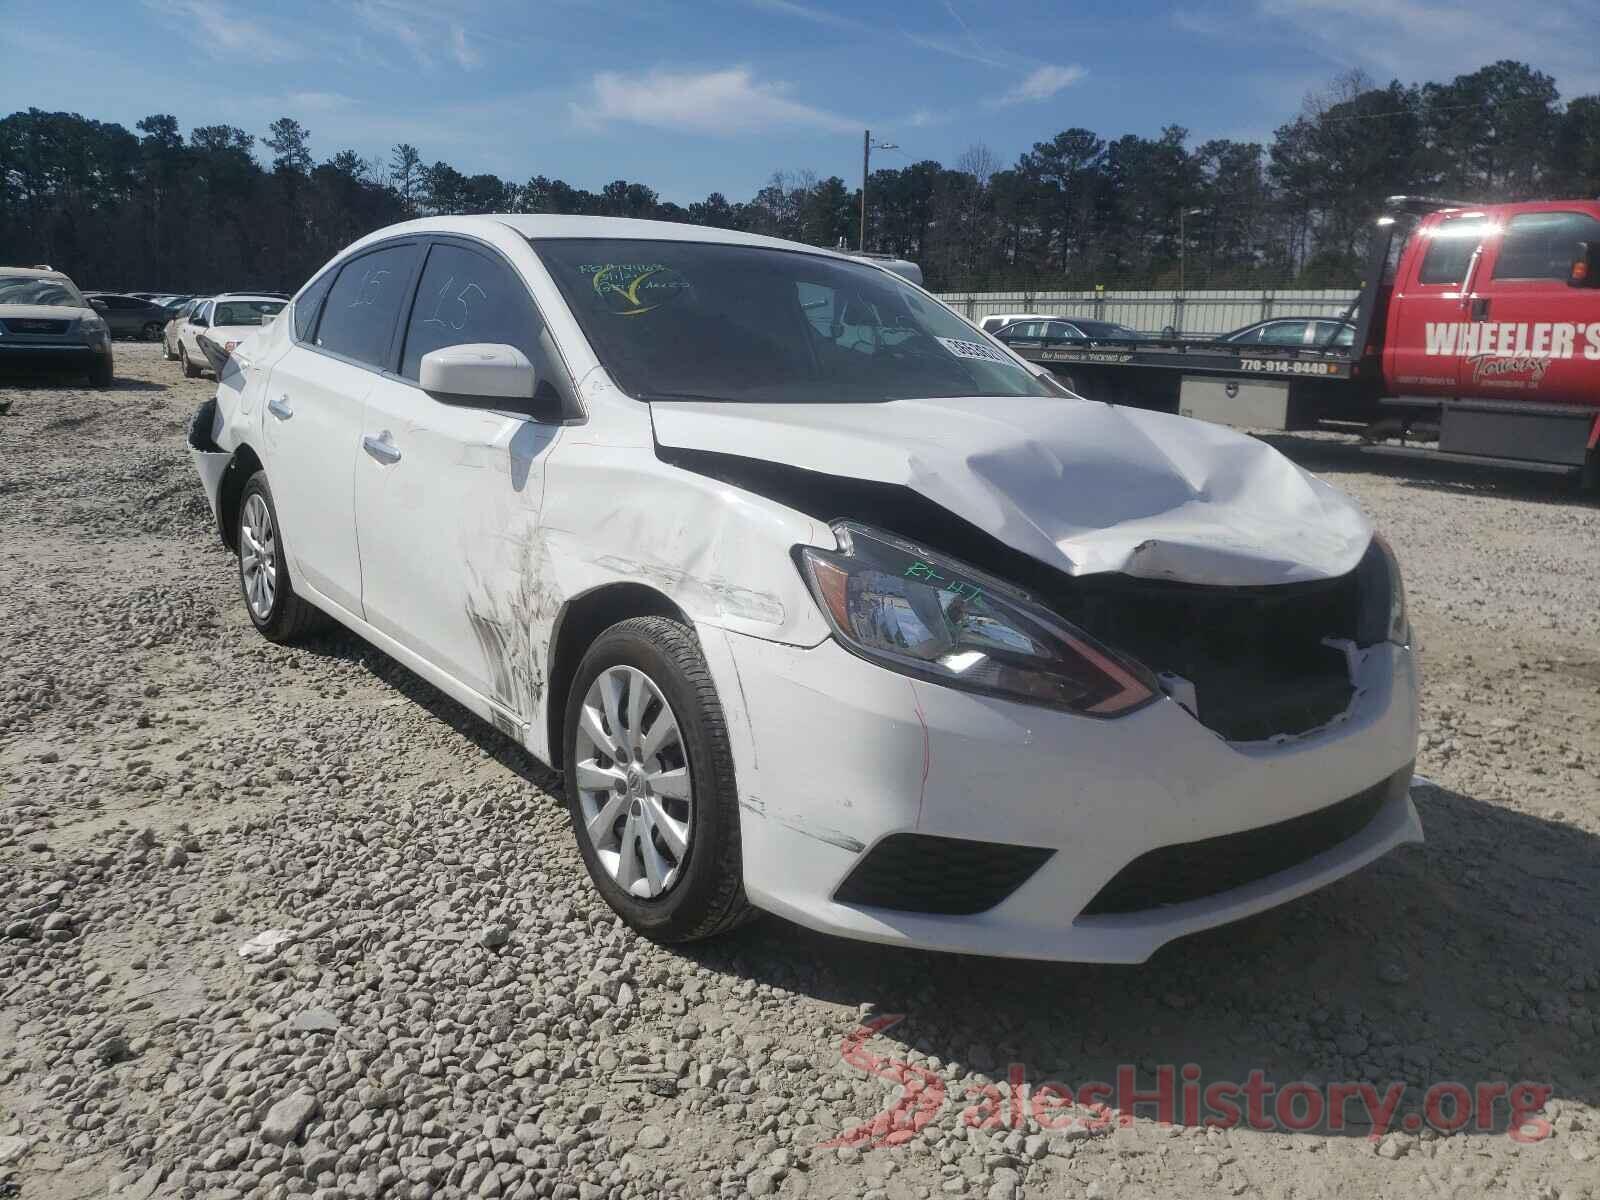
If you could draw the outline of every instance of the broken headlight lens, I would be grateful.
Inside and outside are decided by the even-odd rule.
[[[1382,535],[1375,533],[1358,569],[1361,598],[1359,645],[1373,645],[1386,640],[1403,646],[1410,644],[1411,634],[1400,567],[1391,547]]]
[[[835,552],[804,546],[798,552],[811,590],[836,635],[847,648],[883,666],[944,685],[1098,717],[1118,716],[1144,705],[1160,693],[1148,671],[1100,645],[1006,583],[888,534],[849,521],[832,526],[842,548]]]

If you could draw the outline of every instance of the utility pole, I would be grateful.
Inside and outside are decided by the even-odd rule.
[[[873,143],[869,129],[864,131],[863,144],[863,157],[858,250],[864,253],[865,247],[867,220],[867,184],[870,160],[870,153],[872,149],[894,150],[899,148],[895,143]]]
[[[863,160],[859,226],[858,230],[859,238],[858,250],[864,253],[865,249],[867,198],[867,183],[869,167],[871,141],[870,128],[864,131],[863,144]]]

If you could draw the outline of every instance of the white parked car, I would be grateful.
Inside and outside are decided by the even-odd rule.
[[[286,315],[232,355],[189,440],[255,626],[278,641],[335,618],[564,772],[574,837],[597,890],[637,931],[667,942],[715,934],[760,909],[849,937],[993,955],[1138,962],[1171,938],[1251,914],[1330,883],[1422,833],[1409,793],[1417,731],[1415,671],[1398,566],[1352,502],[1261,443],[1208,423],[1079,400],[896,274],[836,253],[735,232],[652,222],[561,216],[434,217],[381,230],[352,245],[299,292]]]
[[[195,377],[208,368],[220,377],[224,362],[237,346],[272,322],[288,302],[278,297],[227,293],[203,300],[178,322],[174,339],[177,345],[176,353],[186,377]]]

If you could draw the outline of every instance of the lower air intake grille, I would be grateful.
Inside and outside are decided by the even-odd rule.
[[[1050,849],[903,833],[884,838],[860,861],[833,896],[838,903],[944,915],[969,915],[985,911],[1000,903],[1027,880],[1055,852]]]
[[[1344,842],[1365,828],[1391,796],[1407,791],[1413,768],[1409,765],[1402,771],[1347,799],[1299,817],[1237,833],[1159,848],[1142,855],[1124,868],[1094,897],[1082,915],[1128,913],[1196,900],[1240,887],[1300,864]]]

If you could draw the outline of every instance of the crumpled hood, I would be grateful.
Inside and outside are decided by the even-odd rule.
[[[845,404],[776,405],[655,401],[651,406],[656,439],[663,446],[717,452],[910,488],[1014,548],[1071,575],[1111,572],[1213,585],[1254,586],[1333,578],[1356,568],[1371,538],[1371,527],[1352,501],[1258,440],[1203,421],[1088,401],[1030,397],[979,397]]]

